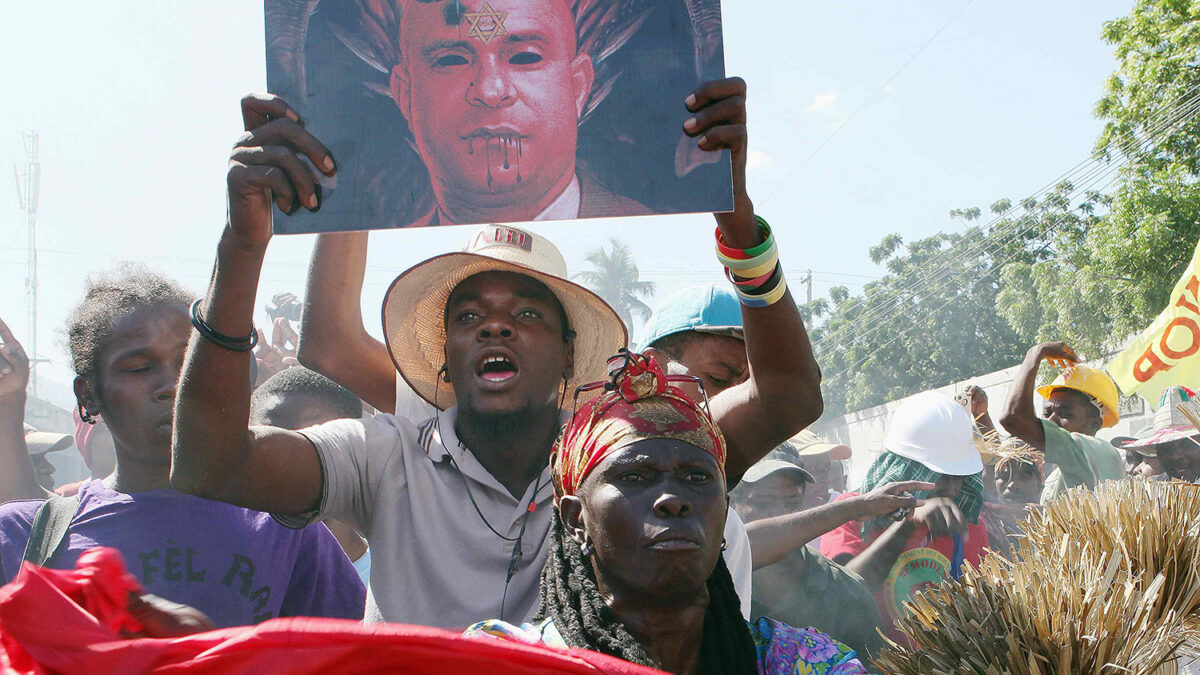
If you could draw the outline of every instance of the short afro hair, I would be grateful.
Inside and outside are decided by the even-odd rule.
[[[261,417],[273,396],[301,395],[317,398],[331,408],[337,415],[337,419],[357,419],[362,417],[363,411],[362,401],[350,391],[323,375],[304,367],[296,366],[279,372],[269,378],[252,393],[250,405],[251,418],[256,419]]]
[[[85,283],[84,299],[71,311],[66,323],[65,336],[74,371],[79,377],[90,377],[95,373],[99,353],[110,338],[117,324],[141,308],[165,306],[188,306],[196,297],[176,282],[140,264],[122,263],[112,270],[90,275]]]

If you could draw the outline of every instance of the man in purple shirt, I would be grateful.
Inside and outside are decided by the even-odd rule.
[[[67,535],[46,566],[70,569],[83,551],[98,545],[119,550],[129,569],[151,594],[204,611],[217,627],[247,625],[280,616],[316,616],[361,619],[366,592],[353,567],[330,532],[322,524],[295,531],[277,524],[266,514],[186,495],[170,488],[169,475],[174,396],[183,355],[191,330],[187,316],[188,294],[169,280],[143,270],[126,269],[105,277],[90,279],[86,296],[68,320],[67,334],[76,377],[75,389],[83,420],[102,412],[114,439],[117,461],[112,475],[83,484]],[[29,361],[5,327],[0,328],[0,464],[24,469],[29,461],[20,436]],[[7,583],[18,574],[35,514],[45,500],[29,499],[0,505],[0,580]]]

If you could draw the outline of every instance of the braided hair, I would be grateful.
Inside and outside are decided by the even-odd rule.
[[[590,562],[585,559],[578,545],[569,536],[555,508],[549,538],[549,551],[540,582],[539,605],[535,622],[551,618],[568,646],[600,652],[642,665],[655,666],[641,644],[619,620],[600,595]],[[709,603],[705,616],[699,658],[702,673],[754,675],[757,671],[757,657],[754,643],[740,610],[740,603],[722,555],[707,582]]]

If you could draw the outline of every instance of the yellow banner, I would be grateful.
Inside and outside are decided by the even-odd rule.
[[[1126,395],[1139,394],[1155,408],[1163,391],[1167,386],[1178,385],[1194,388],[1200,385],[1200,314],[1200,245],[1199,243],[1190,264],[1172,291],[1169,306],[1127,348],[1107,365],[1107,370]]]

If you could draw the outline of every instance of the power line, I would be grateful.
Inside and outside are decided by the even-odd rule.
[[[1007,258],[994,265],[980,277],[981,280],[989,277],[1005,267],[1009,262],[1023,251],[1018,251]],[[849,366],[832,373],[829,377],[835,377],[856,369],[871,358],[874,354],[870,353]],[[912,330],[911,326],[906,329],[902,328],[898,333],[894,335],[880,347],[874,350],[876,352],[884,350]],[[950,297],[933,310],[932,314],[936,314],[957,298]],[[1117,163],[1117,170],[1132,160],[1126,152],[1122,161]],[[1159,133],[1150,134],[1143,142],[1150,143],[1163,133],[1161,128]],[[1185,116],[1178,117],[1177,122],[1183,121],[1188,117],[1195,114],[1194,110]],[[1104,176],[1097,176],[1090,185],[1093,185],[1102,180]],[[1142,222],[1135,228],[1135,232],[1143,227],[1146,223]],[[1050,242],[1046,242],[1039,251],[1049,247]],[[1110,185],[1118,179],[1113,178],[1105,186]]]
[[[1068,180],[1086,180],[1097,171],[1103,171],[1112,166],[1111,162],[1101,162],[1093,158],[1089,158],[1041,188],[1025,201],[1033,199],[1048,193],[1057,186]],[[1187,112],[1195,109],[1197,103],[1200,103],[1200,84],[1192,90],[1197,93],[1189,99],[1170,109],[1160,111],[1156,120],[1151,123],[1151,135],[1156,137],[1163,126],[1163,119],[1183,109]],[[950,248],[940,253],[925,265],[930,268],[942,258],[948,256],[955,258],[960,262],[977,253],[972,247],[983,247],[987,242],[969,245],[965,250],[956,253]],[[984,227],[990,227],[1009,215],[1022,204],[1017,202],[998,215]],[[905,287],[899,287],[893,291],[894,293],[913,288],[925,280],[918,279]],[[1128,148],[1129,141],[1134,140],[1134,132],[1127,132],[1124,142]],[[1076,177],[1072,174],[1082,174]],[[1180,120],[1176,119],[1171,125]]]
[[[902,292],[913,295],[945,278],[960,268],[964,261],[988,250],[998,250],[1013,243],[1035,227],[1037,223],[1012,234],[1002,235],[999,241],[990,241],[985,237],[955,254],[953,246],[944,250],[925,264],[925,269],[934,271],[922,277],[912,276],[916,280],[906,285],[897,287],[885,296],[883,304],[867,310],[866,316],[861,318],[873,327],[855,337],[862,337],[888,323],[881,319],[900,306]],[[1112,162],[1084,161],[1027,200],[1035,199],[1070,177],[1084,185],[1076,188],[1067,196],[1069,202],[1074,200],[1076,194],[1087,192],[1090,188],[1128,163],[1133,144],[1126,141],[1121,161]],[[1145,138],[1137,142],[1137,146],[1155,141],[1194,114],[1200,107],[1200,93],[1158,114]],[[1000,214],[980,231],[984,231],[1010,214],[1019,205],[1014,205]],[[815,346],[819,346],[836,337],[841,338],[840,334],[830,333]],[[1127,141],[1135,141],[1136,132],[1126,133]],[[1082,174],[1072,177],[1072,172]],[[937,265],[944,262],[939,271]],[[1020,226],[1014,223],[1014,230]],[[1194,90],[1200,92],[1199,86]]]
[[[884,325],[890,325],[891,322],[879,319],[864,320],[870,327],[866,330],[856,333],[851,333],[848,340],[844,330],[831,332],[825,339],[818,342],[814,347],[818,348],[836,339],[842,342],[856,342],[875,333]],[[996,271],[1004,267],[1015,257],[1025,251],[1018,251],[994,266],[980,278],[985,279],[989,277]],[[1104,179],[1105,173],[1097,176],[1080,190],[1087,190]],[[1109,169],[1109,174],[1115,172],[1128,161],[1127,158]],[[885,348],[907,332],[902,332],[885,343]],[[1117,180],[1117,176],[1106,182],[1105,188]],[[1038,252],[1042,251],[1050,245],[1048,241]],[[938,308],[939,310],[954,299],[952,298]],[[866,360],[870,356],[862,358],[859,363]],[[1007,245],[1001,241],[1000,247]],[[1019,233],[1016,237],[1022,236]]]
[[[37,215],[40,196],[39,134],[36,131],[22,134],[26,158],[23,172],[14,164],[14,177],[16,178],[18,199],[27,218],[27,271],[26,282],[30,359],[30,394],[35,400],[38,396],[37,368],[39,361],[37,339],[38,309],[38,282]]]
[[[768,201],[832,140],[843,129],[882,92],[919,56],[972,4],[974,0],[969,0],[953,15],[877,89],[846,119],[786,176],[764,199],[764,203]]]
[[[987,239],[983,237],[977,244],[969,244],[963,249],[957,252],[952,247],[940,252],[925,265],[925,269],[935,269],[938,264],[945,263],[939,272],[934,272],[932,277],[909,277],[915,280],[895,288],[889,293],[892,297],[885,300],[884,305],[873,308],[868,312],[880,315],[885,314],[898,304],[901,293],[908,292],[913,293],[923,286],[928,286],[946,276],[968,259],[975,257],[989,246]],[[1088,181],[1098,171],[1111,171],[1127,162],[1127,158],[1115,163],[1102,163],[1095,160],[1082,162],[1074,169],[1048,185],[1029,199],[1034,199],[1047,193],[1056,186],[1069,179]],[[985,230],[1011,214],[1020,205],[1015,203],[982,228]],[[1200,93],[1187,105],[1190,112],[1200,104]],[[1002,240],[1002,245],[1007,245],[1026,232],[1028,228],[1014,236]],[[1071,173],[1077,173],[1091,162],[1093,166],[1086,168],[1081,176],[1072,176]],[[1154,132],[1155,137],[1162,127],[1158,126]]]

